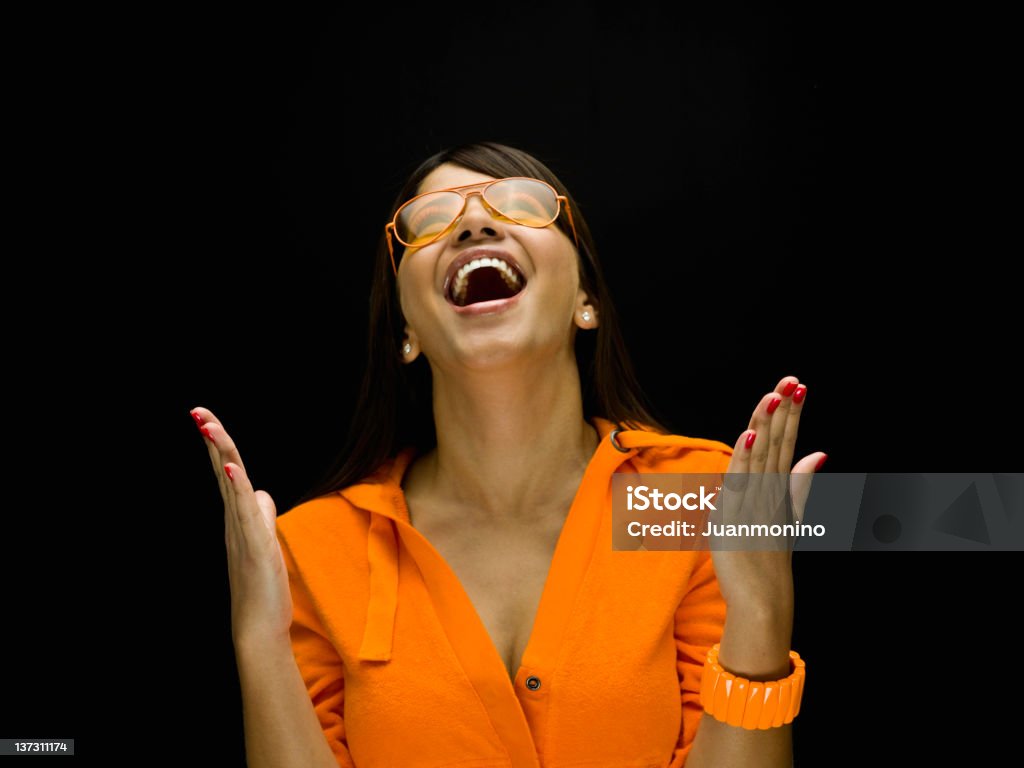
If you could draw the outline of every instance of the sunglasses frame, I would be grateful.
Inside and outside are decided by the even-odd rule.
[[[533,228],[543,228],[557,221],[563,206],[568,217],[577,249],[579,248],[578,237],[571,212],[571,208],[567,196],[559,195],[552,185],[540,179],[522,176],[513,176],[426,192],[409,199],[397,209],[392,219],[385,227],[385,234],[394,273],[397,277],[397,267],[395,262],[392,236],[405,247],[423,248],[442,238],[460,221],[466,210],[471,195],[479,194],[485,206],[492,214],[496,213],[515,224],[520,224],[508,217],[501,211],[488,202],[484,194],[491,185],[510,180],[527,180],[542,184],[548,188],[554,195],[558,209],[552,219],[542,225],[521,224]],[[413,202],[423,197],[441,192],[456,192],[463,197],[462,207],[458,214],[448,226],[429,241],[415,245],[405,242],[397,233],[397,219],[400,213]],[[476,187],[484,187],[477,192],[461,191]]]

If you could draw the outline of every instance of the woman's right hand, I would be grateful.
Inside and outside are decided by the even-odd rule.
[[[287,572],[276,533],[276,507],[270,495],[264,491],[254,491],[234,442],[212,412],[203,408],[194,408],[191,413],[205,439],[224,504],[225,532],[231,600],[231,621],[233,641],[236,647],[265,648],[267,643],[289,644],[289,630],[292,618],[292,604]]]

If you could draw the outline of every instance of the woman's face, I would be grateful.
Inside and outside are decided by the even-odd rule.
[[[575,328],[595,328],[598,314],[579,284],[578,257],[572,240],[554,224],[536,229],[493,217],[477,194],[472,194],[461,219],[444,237],[424,247],[404,249],[397,277],[400,304],[406,320],[406,337],[413,350],[403,358],[409,363],[421,352],[439,370],[484,369],[571,352]],[[421,183],[418,193],[492,180],[490,176],[446,163],[433,171]],[[466,258],[501,258],[511,269],[481,267],[478,275],[471,265],[461,281],[457,276]]]

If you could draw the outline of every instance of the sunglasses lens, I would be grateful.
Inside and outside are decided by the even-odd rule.
[[[555,220],[559,210],[559,202],[552,188],[544,183],[535,180],[514,178],[502,180],[489,186],[484,193],[487,204],[499,214],[512,222],[532,227],[543,227]],[[411,247],[418,247],[426,244],[449,228],[462,211],[464,199],[461,194],[451,191],[438,191],[410,201],[397,213],[396,232],[401,241]]]
[[[461,210],[463,197],[455,192],[439,191],[413,200],[402,208],[398,215],[396,223],[396,231],[401,240],[413,248],[428,242],[451,225]]]
[[[542,182],[527,179],[506,179],[488,187],[484,195],[489,205],[513,222],[532,227],[542,227],[548,225],[556,218],[558,211],[558,201],[552,189]]]

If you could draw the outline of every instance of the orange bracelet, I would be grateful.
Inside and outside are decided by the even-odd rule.
[[[750,730],[767,729],[790,723],[799,712],[805,678],[805,663],[794,650],[789,652],[792,672],[789,677],[775,681],[751,681],[726,672],[718,663],[719,644],[715,644],[709,651],[703,672],[700,695],[701,703],[705,711],[719,721]]]

